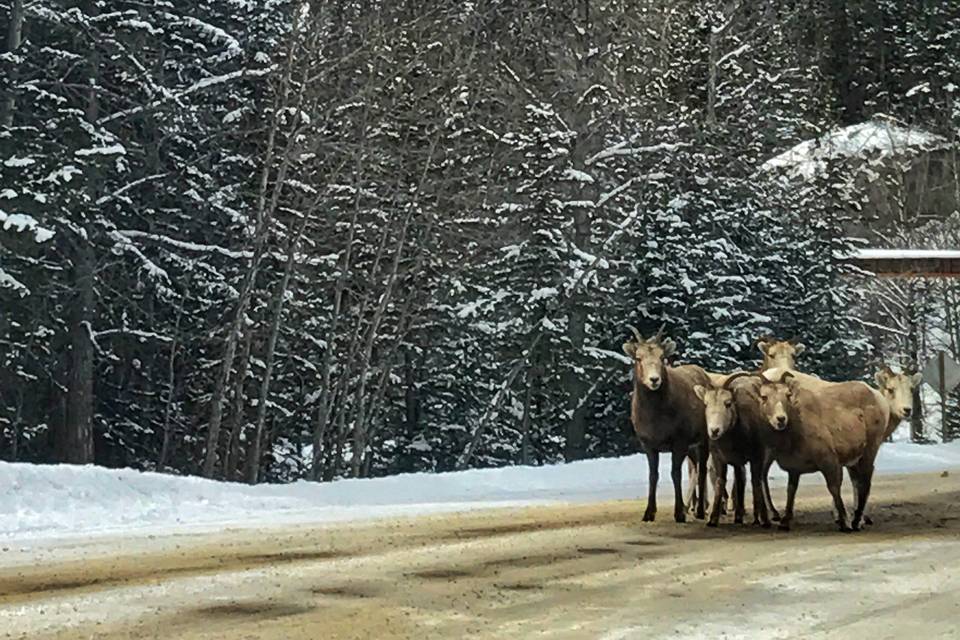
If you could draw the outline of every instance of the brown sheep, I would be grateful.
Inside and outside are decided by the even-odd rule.
[[[629,327],[636,338],[623,344],[623,351],[633,360],[634,382],[631,404],[631,419],[636,435],[647,456],[649,471],[648,503],[643,517],[643,521],[654,521],[657,509],[656,492],[659,475],[659,453],[669,451],[672,455],[671,476],[674,484],[675,498],[674,518],[678,522],[686,521],[682,487],[683,461],[691,454],[696,458],[698,466],[698,500],[696,518],[705,518],[704,495],[705,491],[707,454],[705,423],[701,403],[693,390],[694,385],[709,385],[709,379],[703,369],[694,365],[668,366],[665,360],[677,350],[673,341],[663,337],[663,328],[652,338],[646,341],[635,327]]]
[[[895,373],[889,366],[883,365],[875,376],[877,387],[875,391],[886,404],[888,418],[882,437],[877,438],[875,434],[870,444],[869,459],[874,460],[880,446],[892,433],[901,421],[912,414],[913,406],[913,390],[921,381],[921,374]],[[854,490],[855,502],[859,505],[862,501],[865,507],[872,482],[873,467],[872,463],[861,468],[847,468]],[[807,389],[815,391],[831,388],[835,383],[824,381],[816,377],[798,373],[792,372],[796,381],[803,384]],[[775,378],[783,375],[783,369],[772,369],[766,374]],[[860,513],[863,523],[869,525],[873,521],[864,513]]]
[[[763,357],[763,360],[760,371],[763,372],[774,368],[793,372],[798,378],[802,378],[811,383],[820,378],[806,373],[802,374],[796,370],[796,357],[805,351],[807,347],[795,337],[788,340],[779,340],[770,336],[763,336],[755,342]],[[779,521],[780,515],[773,503],[768,481],[769,469],[774,461],[770,456],[763,471],[763,489],[766,508],[772,520]]]
[[[883,365],[874,377],[879,391],[887,401],[890,409],[890,419],[884,439],[893,432],[902,420],[911,416],[913,409],[913,389],[920,384],[922,377],[919,373],[911,375],[902,373],[896,374],[888,365]]]
[[[858,530],[869,493],[876,454],[886,434],[890,415],[889,404],[880,393],[861,382],[823,383],[811,385],[799,380],[792,372],[775,370],[766,372],[759,388],[761,408],[769,426],[763,433],[764,444],[770,448],[777,463],[788,472],[788,489],[786,506],[780,525],[781,530],[789,530],[793,520],[795,496],[801,474],[820,471],[823,475],[834,502],[838,527],[845,532]],[[848,469],[856,488],[856,507],[851,527],[847,522],[847,515],[840,491],[844,466]]]
[[[796,366],[795,357],[805,351],[805,345],[798,342],[796,338],[784,341],[778,340],[768,336],[763,336],[756,341],[757,346],[763,356],[762,372],[775,367],[793,371]]]
[[[693,457],[688,457],[687,463],[688,471],[688,492],[686,502],[688,506],[688,512],[694,512],[696,506],[698,477],[696,462]],[[718,388],[723,386],[726,380],[732,376],[739,375],[744,372],[720,373],[706,371],[711,385]],[[708,458],[708,486],[715,487],[717,483],[717,470],[712,458]],[[721,514],[726,514],[729,509],[729,496],[726,490],[724,477],[723,490],[719,497]],[[714,500],[718,500],[715,494]]]
[[[717,468],[714,496],[723,495],[726,478],[726,464],[734,467],[734,523],[743,523],[744,512],[745,466],[750,464],[754,522],[768,528],[770,524],[762,487],[766,479],[768,453],[764,443],[763,432],[766,428],[759,405],[759,398],[755,390],[759,374],[739,373],[727,377],[722,385],[709,387],[697,386],[694,391],[703,402],[711,457]],[[717,526],[721,514],[720,503],[714,500],[707,526]]]

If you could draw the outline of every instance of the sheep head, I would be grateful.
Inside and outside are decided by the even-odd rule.
[[[723,436],[733,425],[737,418],[737,412],[734,391],[731,384],[734,380],[744,377],[760,377],[753,373],[745,372],[738,372],[728,376],[721,387],[696,385],[694,389],[695,394],[703,401],[705,409],[705,419],[708,437],[715,440]]]
[[[790,407],[793,401],[795,382],[793,374],[789,371],[783,371],[778,379],[771,380],[766,377],[760,386],[760,394],[761,410],[772,428],[776,431],[784,431],[789,425]]]
[[[875,376],[877,387],[889,403],[894,414],[901,420],[910,417],[914,411],[913,389],[920,384],[922,378],[921,374],[895,373],[888,365],[883,365]]]
[[[732,389],[721,387],[695,385],[694,391],[704,404],[704,412],[708,438],[715,440],[719,439],[732,427],[736,419],[736,411]]]
[[[659,389],[664,379],[664,368],[667,358],[675,353],[676,346],[672,339],[663,337],[664,326],[660,327],[659,331],[649,339],[644,339],[639,330],[632,326],[627,325],[634,335],[634,339],[623,344],[623,352],[632,359],[636,378],[639,382],[651,391]]]
[[[788,340],[778,340],[769,336],[763,336],[757,340],[757,346],[763,356],[763,370],[777,367],[789,370],[795,370],[795,357],[805,351],[805,345],[795,337]]]

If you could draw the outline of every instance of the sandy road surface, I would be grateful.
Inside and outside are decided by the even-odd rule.
[[[871,512],[877,524],[859,535],[834,532],[822,482],[807,476],[801,484],[798,521],[790,534],[724,524],[710,531],[699,521],[677,526],[665,512],[655,524],[640,523],[641,503],[630,501],[445,515],[361,525],[91,541],[24,549],[6,548],[0,556],[0,638],[298,639],[479,637],[484,638],[804,638],[942,638],[960,638],[960,474],[896,476],[877,479]]]

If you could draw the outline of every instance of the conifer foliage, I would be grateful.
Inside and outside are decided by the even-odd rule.
[[[665,323],[685,360],[719,372],[749,365],[758,357],[753,340],[766,333],[801,336],[812,352],[807,364],[826,378],[868,377],[871,345],[852,311],[859,281],[848,278],[842,180],[834,173],[800,185],[761,167],[766,159],[839,123],[859,121],[881,112],[943,131],[957,125],[957,17],[942,3],[798,3],[569,1],[559,2],[202,1],[4,0],[0,91],[0,456],[9,460],[97,463],[255,482],[551,462],[634,451],[627,420],[628,371],[619,353],[630,323],[649,333]]]

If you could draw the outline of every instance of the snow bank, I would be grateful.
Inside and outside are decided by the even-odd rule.
[[[188,530],[304,523],[312,524],[507,506],[633,498],[646,494],[647,472],[645,457],[637,455],[541,467],[513,467],[440,474],[408,474],[379,479],[347,480],[323,484],[302,482],[286,485],[251,486],[200,479],[87,466],[0,463],[0,537],[12,540],[126,532],[159,533]],[[960,467],[960,442],[944,445],[887,444],[878,458],[879,473],[928,472]],[[661,461],[661,492],[669,497],[669,456],[663,455]],[[771,476],[775,484],[783,484],[784,473],[776,471]]]
[[[803,142],[763,163],[761,170],[783,169],[793,177],[811,179],[825,169],[828,160],[854,157],[859,156],[877,158],[889,157],[907,152],[927,150],[947,145],[948,141],[942,137],[921,129],[900,126],[884,116],[877,116],[867,122],[835,129],[818,138]]]

